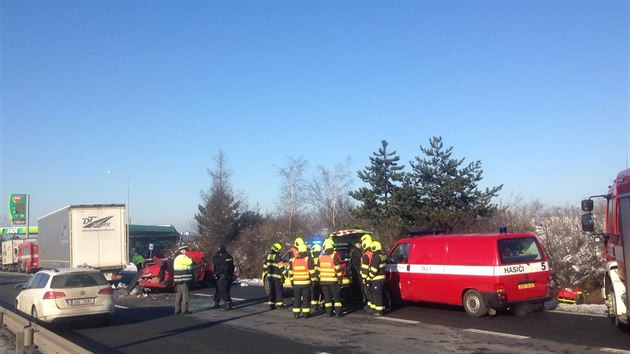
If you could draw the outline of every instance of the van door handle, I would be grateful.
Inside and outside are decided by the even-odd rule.
[[[410,269],[410,265],[408,264],[406,268],[406,269],[409,273]]]

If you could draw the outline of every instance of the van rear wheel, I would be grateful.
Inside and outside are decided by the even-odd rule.
[[[463,299],[463,303],[465,310],[469,316],[474,317],[480,317],[486,315],[488,312],[487,308],[480,293],[476,290],[472,289],[466,292]]]

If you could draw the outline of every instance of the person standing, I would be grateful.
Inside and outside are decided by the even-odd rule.
[[[315,268],[315,273],[314,278],[311,285],[311,311],[316,311],[319,310],[321,294],[322,296],[321,287],[319,281],[319,259],[322,250],[322,246],[318,244],[314,244],[311,248],[311,256],[313,260]]]
[[[320,275],[319,279],[324,299],[324,305],[327,317],[333,317],[333,307],[336,317],[342,317],[342,306],[339,282],[341,278],[341,270],[339,260],[334,251],[334,244],[331,239],[327,239],[323,245],[323,254],[320,255],[319,260],[319,267]]]
[[[372,307],[370,301],[371,297],[370,296],[371,285],[368,281],[369,268],[373,255],[373,254],[370,248],[372,242],[371,237],[362,237],[361,247],[362,245],[363,254],[361,260],[361,278],[363,302],[364,309],[370,311]]]
[[[370,303],[371,303],[373,311],[373,315],[378,317],[382,316],[384,311],[383,294],[383,289],[386,280],[385,275],[386,257],[383,253],[381,244],[378,240],[371,243],[371,248],[373,255],[370,264],[368,276],[368,280],[371,285],[370,293],[371,297]]]
[[[269,290],[268,299],[268,304],[271,309],[282,308],[284,304],[282,297],[283,284],[282,283],[282,269],[278,266],[281,259],[279,252],[283,246],[277,242],[272,245],[270,250],[263,265],[264,278],[268,285]]]
[[[212,308],[219,308],[220,301],[223,300],[224,304],[223,310],[232,310],[232,302],[230,292],[234,271],[234,259],[227,251],[225,246],[221,245],[218,250],[212,258],[213,264],[213,268],[216,280],[216,290],[214,298],[214,304]]]
[[[314,277],[315,268],[313,260],[308,254],[307,248],[305,244],[302,244],[297,247],[298,253],[297,257],[292,258],[290,262],[289,275],[293,288],[294,295],[293,302],[293,313],[295,318],[305,317],[306,318],[310,317],[310,295],[311,281]]]
[[[190,246],[182,245],[178,248],[179,254],[173,261],[174,281],[176,288],[175,309],[174,314],[189,314],[191,313],[188,308],[189,300],[189,283],[192,281],[193,277],[192,267],[193,263],[192,259],[186,256]]]

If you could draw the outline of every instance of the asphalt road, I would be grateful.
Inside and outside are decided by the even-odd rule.
[[[98,327],[77,323],[52,326],[52,330],[95,353],[145,353],[185,351],[189,353],[205,352],[228,353],[371,353],[375,352],[388,353],[414,352],[437,353],[596,353],[606,352],[630,353],[630,334],[619,331],[604,317],[546,312],[517,317],[509,313],[499,313],[496,317],[470,318],[461,308],[423,304],[406,305],[380,318],[369,317],[363,310],[348,307],[343,318],[330,318],[320,315],[307,319],[294,319],[290,309],[268,310],[262,287],[235,285],[232,290],[235,307],[233,311],[227,311],[210,309],[214,288],[193,290],[191,297],[191,315],[172,315],[174,298],[172,293],[152,294],[148,296],[127,296],[124,291],[116,291],[116,309],[111,327]],[[11,307],[17,291],[13,287],[15,283],[27,280],[22,275],[0,273],[0,299],[5,307]]]

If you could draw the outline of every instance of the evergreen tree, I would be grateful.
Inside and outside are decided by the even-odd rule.
[[[348,195],[363,204],[354,210],[355,216],[370,221],[373,228],[383,236],[393,241],[395,237],[404,227],[401,216],[401,211],[399,203],[401,199],[399,195],[404,176],[404,165],[398,165],[400,158],[396,155],[396,151],[389,152],[387,140],[382,140],[380,149],[370,157],[370,165],[357,173],[359,178],[369,186],[362,187],[355,191],[351,191]]]
[[[491,199],[502,189],[502,185],[480,191],[477,185],[482,179],[481,161],[474,161],[463,167],[465,159],[456,159],[452,158],[453,147],[444,148],[441,137],[433,137],[430,141],[430,148],[420,146],[420,150],[428,157],[424,159],[417,157],[410,164],[413,171],[406,180],[407,196],[413,206],[413,211],[415,215],[415,227],[424,227],[445,228],[449,231],[464,227],[467,223],[491,216],[496,209],[496,205],[491,203]]]
[[[225,162],[225,154],[220,150],[215,159],[217,165],[214,171],[209,170],[208,173],[212,179],[212,184],[209,191],[201,194],[203,204],[198,205],[199,213],[195,214],[195,219],[197,223],[202,248],[209,250],[215,246],[223,244],[227,245],[234,241],[237,237],[240,229],[239,222],[241,211],[242,199],[232,191],[230,180],[231,173],[226,167]]]

